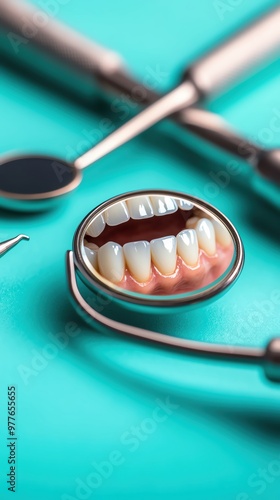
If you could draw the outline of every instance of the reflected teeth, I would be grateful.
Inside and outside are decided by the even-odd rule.
[[[90,243],[87,243],[87,246],[84,247],[85,256],[86,256],[88,260],[92,267],[96,270],[98,270],[98,246],[94,244]]]
[[[174,199],[168,196],[151,196],[151,202],[153,207],[154,213],[156,216],[160,216],[170,214],[175,212],[179,209]]]
[[[100,235],[103,231],[105,227],[105,221],[102,215],[101,214],[97,216],[89,226],[86,233],[93,237],[96,237]]]
[[[187,229],[180,232],[177,236],[177,242],[178,254],[183,260],[186,264],[193,267],[197,265],[198,261],[199,253],[198,240],[196,231],[193,229]]]
[[[131,218],[135,220],[144,219],[148,218],[153,217],[154,213],[153,210],[152,205],[148,196],[140,196],[138,197],[130,198],[127,202],[127,204]]]
[[[197,223],[195,227],[198,239],[199,247],[206,252],[210,256],[216,254],[216,247],[215,232],[214,227],[211,221],[205,218],[201,218]]]
[[[195,218],[205,218],[209,219],[212,223],[214,227],[216,240],[221,246],[225,247],[229,246],[232,242],[232,238],[229,232],[223,223],[222,224],[219,220],[215,219],[208,214],[206,214],[201,210],[196,210],[197,217]]]
[[[211,221],[214,227],[215,232],[216,240],[221,246],[225,247],[229,246],[232,242],[232,240],[231,236],[229,232],[223,224],[216,220],[211,219]]]
[[[121,201],[117,202],[103,212],[104,213],[97,216],[90,224],[87,230],[87,234],[93,237],[97,237],[102,233],[106,226],[115,226],[127,222],[131,218],[135,220],[150,218],[154,216],[161,216],[171,214],[177,211],[179,207],[182,211],[190,211],[193,207],[192,203],[186,200],[178,198],[173,198],[169,196],[155,196],[139,196],[130,198],[125,201]]]
[[[184,199],[176,199],[177,206],[182,210],[187,211],[191,210],[193,208],[193,204],[190,202]]]
[[[127,222],[130,218],[127,206],[125,202],[119,202],[117,203],[116,203],[105,211],[105,222],[110,226],[116,226],[123,223]]]
[[[125,244],[123,248],[124,253],[127,265],[129,270],[131,274],[139,283],[143,283],[148,281],[150,277],[151,273],[151,252],[150,243],[147,241],[139,241]]]
[[[119,244],[112,242],[108,242],[99,249],[98,254],[98,264],[100,272],[105,278],[114,283],[119,283],[123,279],[125,271],[125,262],[123,248]]]
[[[173,274],[175,272],[177,260],[177,242],[175,236],[167,236],[167,237],[151,240],[151,255],[153,263],[162,274],[166,276]]]
[[[86,243],[85,254],[92,266],[99,271],[101,275],[110,281],[117,284],[124,278],[126,267],[134,279],[140,283],[147,283],[151,277],[152,263],[158,271],[164,276],[170,276],[176,271],[177,261],[177,255],[181,257],[185,264],[191,267],[197,267],[199,260],[199,255],[200,249],[210,256],[215,255],[216,251],[216,243],[215,230],[217,235],[217,240],[224,243],[231,242],[230,235],[227,230],[216,221],[211,222],[208,218],[204,218],[193,217],[186,222],[190,227],[180,232],[177,236],[168,236],[161,238],[153,239],[150,243],[144,240],[140,241],[127,243],[122,247],[118,244],[114,242],[108,242],[99,249],[97,246],[91,243]]]
[[[116,242],[110,241],[99,248],[95,244],[86,242],[83,251],[83,255],[89,268],[97,270],[102,276],[113,283],[118,284],[125,278],[127,270],[138,283],[145,283],[149,281],[154,270],[164,276],[171,276],[177,271],[178,255],[187,266],[194,267],[198,266],[201,250],[210,257],[216,254],[216,242],[223,247],[229,246],[233,242],[230,233],[222,223],[199,210],[194,208],[192,203],[184,199],[153,195],[151,196],[139,196],[130,198],[125,201],[116,202],[95,218],[88,227],[87,234],[95,238],[100,235],[106,226],[117,226],[127,222],[131,219],[138,220],[171,214],[179,209],[186,212],[192,210],[193,212],[184,214],[185,225],[186,229],[182,230],[177,236],[170,236],[154,239],[150,242],[144,240],[126,243],[123,247]],[[128,233],[130,225],[125,227]]]
[[[198,221],[199,221],[199,217],[195,216],[190,218],[189,218],[186,223],[186,228],[189,229],[193,229],[195,228]]]

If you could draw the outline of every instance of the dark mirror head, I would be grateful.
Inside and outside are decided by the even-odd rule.
[[[26,199],[42,199],[61,195],[75,188],[80,183],[80,175],[73,165],[67,163],[62,160],[40,155],[27,157],[26,156],[11,158],[0,163],[0,193],[5,196],[13,198]]]

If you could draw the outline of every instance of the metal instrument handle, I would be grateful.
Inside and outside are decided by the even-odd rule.
[[[190,78],[204,96],[215,94],[227,85],[239,79],[240,75],[249,72],[262,61],[273,54],[280,52],[280,7],[277,7],[248,27],[247,26],[233,37],[207,54],[187,69],[185,74],[184,79]]]
[[[0,25],[9,31],[8,36],[16,35],[22,37],[26,42],[36,46],[41,49],[70,66],[83,73],[98,77],[109,76],[124,66],[121,58],[118,54],[99,45],[77,33],[61,23],[54,20],[53,16],[33,6],[28,5],[24,1],[12,0],[0,0]]]

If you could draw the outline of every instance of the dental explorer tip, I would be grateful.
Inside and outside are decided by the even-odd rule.
[[[25,239],[26,240],[30,240],[30,237],[29,236],[24,234],[21,234],[17,237],[21,239],[19,240]]]
[[[6,241],[2,243],[0,243],[0,256],[4,255],[4,254],[10,250],[22,240],[24,239],[28,240],[30,239],[29,236],[28,236],[24,234],[21,234],[16,237]]]

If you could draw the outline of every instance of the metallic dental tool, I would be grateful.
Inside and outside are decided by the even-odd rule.
[[[116,307],[124,306],[125,322],[136,313],[141,313],[144,321],[150,315],[173,314],[184,308],[192,308],[211,301],[230,288],[241,272],[244,259],[243,246],[237,231],[226,217],[213,207],[197,198],[180,193],[152,191],[131,193],[109,200],[92,211],[81,223],[75,234],[72,251],[67,254],[68,279],[72,301],[78,312],[90,323],[114,332],[127,334],[135,338],[180,350],[185,354],[262,366],[269,380],[280,382],[280,339],[275,337],[266,347],[247,347],[206,343],[180,338],[150,330],[141,325],[126,324],[107,317],[105,313]],[[196,210],[193,215],[211,221],[222,241],[228,241],[224,234],[230,235],[232,248],[232,259],[229,251],[226,268],[212,278],[211,269],[206,281],[201,280],[200,285],[193,290],[179,291],[165,295],[159,295],[156,288],[150,293],[145,294],[126,289],[115,282],[116,275],[106,277],[96,254],[95,244],[90,238],[105,237],[99,231],[103,229],[113,215],[122,211],[114,211],[115,204],[133,204],[138,196],[153,199],[153,206],[170,207],[170,198],[176,200],[178,211],[168,214],[177,219],[179,209],[186,214],[188,210]],[[104,50],[49,19],[45,26],[39,28],[34,21],[36,9],[30,10],[21,2],[0,0],[0,15],[2,24],[9,28],[5,41],[15,52],[18,47],[20,56],[24,50],[43,49],[48,56],[48,62],[53,61],[52,56],[58,58],[60,64],[64,63],[67,70],[71,67],[86,77],[88,89],[92,89],[92,77],[106,88],[130,94],[138,83],[132,78],[116,55]],[[180,110],[182,105],[196,102],[204,94],[208,96],[243,72],[273,53],[279,48],[279,24],[280,8],[275,10],[217,50],[192,67],[186,75],[186,81],[171,94],[176,97],[176,109]],[[6,184],[2,194],[6,201],[22,203],[29,202],[30,206],[53,199],[70,191],[80,182],[80,170],[88,161],[78,160],[72,165],[51,158],[39,157],[40,165],[35,158],[10,161],[2,164]],[[223,121],[204,112],[193,109],[176,114],[176,119],[188,127],[190,122],[193,131],[251,162],[262,170],[260,157],[270,154],[275,158],[271,168],[273,179],[278,167],[277,153],[264,153],[257,146],[247,143],[248,149],[246,155],[241,151],[244,140],[226,127]],[[102,313],[85,302],[78,288],[76,273],[93,293],[93,304],[102,304]],[[15,187],[11,178],[8,186],[8,167],[12,167],[13,175],[21,170],[27,175],[33,174],[33,184],[21,182]],[[24,38],[22,17],[27,18],[28,13],[31,31]],[[174,103],[170,103],[165,96],[164,116],[168,116]],[[96,160],[106,154],[100,145],[92,154]],[[157,96],[147,89],[146,102],[154,102]],[[116,135],[114,147],[106,142],[107,152],[122,142]],[[152,216],[147,211],[148,221],[164,215],[158,212]],[[35,176],[41,166],[42,181]],[[181,214],[184,222],[191,221]],[[147,206],[142,202],[140,212]],[[62,71],[57,71],[55,76],[59,77]],[[42,64],[41,69],[46,69],[47,65]],[[145,127],[149,125],[146,115]],[[155,203],[158,196],[161,203]],[[48,193],[45,185],[48,180]],[[12,36],[21,35],[21,39]]]
[[[204,97],[214,93],[268,56],[277,51],[280,45],[280,35],[278,27],[280,20],[280,8],[278,7],[250,27],[246,29],[199,61],[186,71],[182,84],[121,127],[71,164],[59,159],[37,155],[3,159],[0,165],[0,195],[1,203],[10,208],[28,210],[45,208],[48,200],[52,200],[73,190],[81,182],[81,170],[93,163],[158,121],[177,111],[176,118],[193,132],[249,162],[266,178],[280,183],[279,177],[280,151],[264,151],[255,144],[247,142],[246,148],[239,146],[244,144],[244,139],[227,127],[225,122],[207,112],[195,109],[180,111]],[[36,31],[32,38],[32,43],[61,59],[65,63],[72,63],[75,68],[95,76],[100,83],[120,91],[132,89],[137,83],[128,74],[117,56],[95,45],[50,19],[47,24]],[[0,0],[1,23],[11,30],[22,36],[20,18],[24,14],[31,24],[37,11],[14,0],[7,4]],[[147,101],[155,101],[156,95],[145,88]],[[275,197],[279,200],[277,189]]]
[[[16,210],[31,211],[41,210],[49,207],[51,203],[55,203],[78,186],[82,179],[82,170],[97,161],[117,147],[110,135],[109,137],[94,147],[85,155],[70,163],[58,158],[40,155],[7,157],[2,159],[0,163],[0,205]],[[265,150],[252,142],[247,141],[231,129],[227,125],[221,118],[206,111],[191,108],[183,113],[188,115],[188,127],[198,135],[241,158],[251,164],[261,175],[253,178],[257,189],[263,194],[265,179],[274,181],[277,185],[267,182],[267,198],[280,207],[279,187],[280,183],[280,149],[270,150]]]
[[[29,236],[28,236],[21,234],[14,238],[1,243],[0,244],[0,257],[1,257],[10,250],[22,240],[25,239],[25,240],[29,240]]]
[[[32,68],[36,73],[40,73],[52,80],[61,82],[64,88],[72,82],[76,93],[82,94],[87,83],[91,88],[91,95],[94,83],[105,87],[115,93],[129,93],[140,85],[131,74],[118,54],[95,43],[54,19],[58,12],[50,10],[43,11],[21,0],[0,0],[0,29],[2,33],[0,47],[9,57],[13,57],[24,69]],[[243,75],[247,75],[267,59],[272,59],[280,50],[280,6],[271,10],[209,53],[183,71],[183,82],[188,83],[182,91],[176,92],[178,99],[187,99],[186,106],[191,102],[213,94],[227,86],[231,86]],[[142,86],[147,91],[143,93],[143,103],[150,103],[158,97],[153,91]],[[80,77],[81,86],[77,86],[77,81]],[[177,101],[174,106],[181,105]],[[84,85],[81,83],[84,77]]]
[[[73,250],[67,253],[67,264],[68,282],[72,303],[76,310],[91,326],[128,335],[135,339],[147,341],[191,355],[217,360],[261,366],[269,381],[280,382],[280,338],[273,338],[265,348],[200,342],[149,330],[153,319],[159,327],[157,318],[169,313],[174,320],[179,311],[189,310],[214,300],[227,291],[240,275],[244,260],[244,250],[238,233],[229,220],[214,207],[203,201],[183,193],[164,191],[134,191],[111,199],[96,208],[86,216],[77,229],[73,242]],[[89,306],[79,291],[76,273],[92,294]],[[158,238],[160,230],[161,234],[160,240],[134,242],[135,236],[146,239],[148,235]],[[144,271],[148,259],[148,274]],[[140,272],[138,259],[142,256]],[[163,219],[163,225],[157,222],[158,218]],[[171,233],[176,236],[163,236],[164,230],[166,235]],[[151,248],[152,264],[148,255]],[[198,237],[198,247],[194,242]],[[114,315],[118,320],[113,319],[112,310]]]

